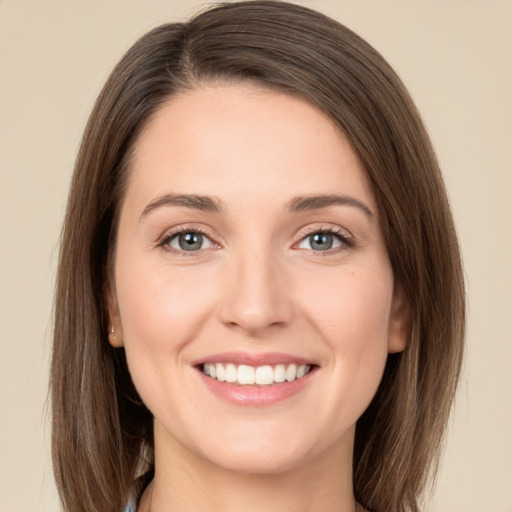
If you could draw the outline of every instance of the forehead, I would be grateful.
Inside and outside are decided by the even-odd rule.
[[[159,109],[144,129],[134,149],[127,194],[140,201],[161,193],[192,193],[215,196],[228,201],[249,203],[264,196],[269,201],[286,202],[287,197],[309,194],[350,193],[374,206],[374,199],[368,183],[365,170],[344,134],[324,112],[300,98],[252,85],[234,85],[206,86],[173,96]]]

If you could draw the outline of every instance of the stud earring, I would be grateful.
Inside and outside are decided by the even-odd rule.
[[[114,345],[116,341],[115,328],[113,325],[108,335],[109,342]]]

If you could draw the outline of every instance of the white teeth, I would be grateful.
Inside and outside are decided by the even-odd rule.
[[[255,370],[253,367],[245,365],[240,365],[238,368],[237,379],[239,384],[255,384]]]
[[[237,381],[237,371],[236,367],[232,364],[227,364],[225,373],[226,381],[231,383]]]
[[[216,376],[217,380],[221,381],[225,381],[225,369],[223,365],[219,363],[218,362],[215,366],[216,372]]]
[[[242,385],[254,385],[265,386],[276,383],[290,382],[303,377],[311,370],[311,365],[304,365],[288,364],[290,365],[279,364],[274,366],[268,365],[254,367],[247,365],[241,365],[237,366],[233,364],[213,363],[215,364],[203,364],[203,371],[204,374],[222,382],[236,383]]]
[[[285,365],[281,364],[275,366],[274,371],[274,382],[279,383],[283,383],[286,379],[286,370]]]
[[[286,372],[286,379],[289,383],[297,378],[297,366],[294,364],[290,364],[287,369]]]
[[[307,373],[308,369],[307,365],[302,365],[298,367],[297,372],[297,377],[298,379],[301,378]]]
[[[274,372],[271,366],[267,365],[267,366],[256,367],[255,380],[256,384],[261,385],[268,385],[273,384],[274,380]]]

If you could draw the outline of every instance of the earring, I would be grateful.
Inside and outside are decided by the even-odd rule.
[[[112,328],[109,333],[108,336],[109,341],[111,344],[115,344],[116,341],[115,328],[113,325]]]

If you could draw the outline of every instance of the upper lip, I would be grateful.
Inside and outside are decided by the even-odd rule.
[[[257,367],[258,366],[284,364],[310,365],[314,364],[312,361],[298,356],[282,353],[273,352],[261,353],[252,353],[237,351],[233,352],[226,352],[214,354],[207,356],[192,362],[193,367],[205,364],[222,363],[229,363],[237,365],[245,365]]]

